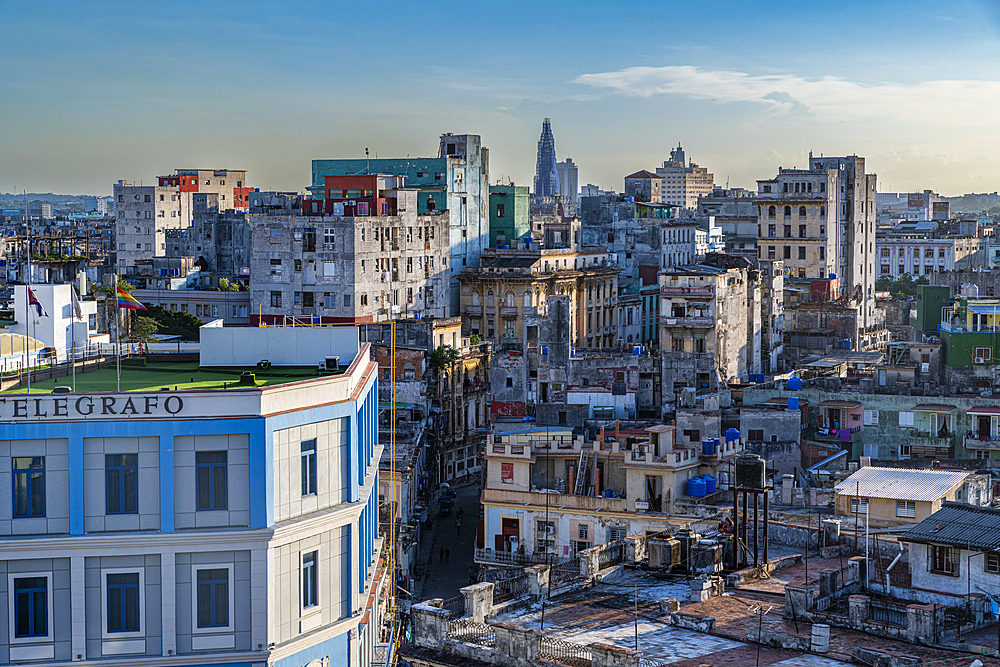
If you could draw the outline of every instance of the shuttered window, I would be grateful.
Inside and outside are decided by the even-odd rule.
[[[905,500],[896,500],[896,516],[906,518],[915,518],[915,501]]]

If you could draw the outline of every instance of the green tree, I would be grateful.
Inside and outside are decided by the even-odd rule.
[[[148,307],[146,315],[155,321],[159,326],[158,332],[167,335],[179,335],[183,341],[198,341],[200,336],[200,327],[202,323],[197,317],[186,312],[169,310],[156,306]]]
[[[154,335],[160,330],[160,324],[152,318],[139,315],[137,311],[132,311],[132,317],[130,325],[130,335],[133,340],[140,340],[147,343],[151,342]]]
[[[439,371],[449,366],[456,361],[460,357],[458,350],[449,345],[441,345],[433,351],[430,356],[430,364],[435,371]]]
[[[218,285],[220,291],[226,291],[235,292],[240,291],[240,284],[236,281],[231,281],[225,278],[220,278]]]

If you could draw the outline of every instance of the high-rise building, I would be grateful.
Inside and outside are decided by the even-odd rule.
[[[560,176],[557,169],[555,146],[549,118],[544,118],[542,132],[538,144],[536,167],[536,175],[534,181],[534,190],[533,194],[537,197],[547,197],[560,195]]]
[[[559,194],[573,202],[577,203],[579,199],[578,174],[578,167],[573,162],[571,158],[567,157],[565,161],[556,163],[556,167],[559,179]]]
[[[656,168],[656,174],[662,178],[662,202],[676,205],[685,208],[692,209],[696,208],[699,197],[711,195],[714,185],[714,176],[705,169],[692,162],[687,162],[685,153],[679,143],[677,149],[671,151],[670,159],[664,162],[662,167]]]

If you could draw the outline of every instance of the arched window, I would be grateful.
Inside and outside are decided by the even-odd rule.
[[[784,209],[784,215],[787,216],[791,216],[791,207],[789,206],[785,206]]]
[[[515,298],[513,292],[508,292],[505,299],[504,305],[508,307],[516,307],[516,303]]]
[[[805,217],[806,215],[806,207],[800,205],[799,210],[799,216],[801,217]]]
[[[477,306],[481,305],[481,297],[479,291],[473,291],[472,296],[472,305]]]
[[[825,206],[821,206],[820,211],[820,215],[821,217],[825,217]]]
[[[530,290],[528,290],[523,293],[523,307],[527,308],[531,307],[532,303],[532,294]]]
[[[487,294],[487,306],[492,307],[496,304],[494,303],[495,299],[494,294],[492,290],[489,290]]]
[[[776,215],[776,210],[774,206],[769,206],[768,211],[768,217],[773,219]]]

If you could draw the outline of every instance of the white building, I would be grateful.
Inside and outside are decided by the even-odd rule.
[[[578,165],[574,164],[571,158],[567,157],[565,161],[556,163],[556,168],[559,178],[560,190],[559,194],[564,197],[575,203],[579,201]]]
[[[97,302],[79,300],[80,317],[76,317],[73,311],[71,291],[73,287],[69,284],[42,284],[30,286],[46,315],[40,316],[34,307],[27,308],[26,289],[25,285],[14,285],[14,315],[17,322],[9,327],[9,332],[37,340],[54,355],[57,363],[66,362],[75,344],[78,359],[87,352],[90,336],[97,329]],[[10,358],[5,369],[22,368],[17,358]],[[38,365],[39,360],[36,356],[31,362],[32,366]]]
[[[711,195],[714,187],[714,176],[706,168],[700,167],[695,163],[686,161],[685,153],[679,143],[677,149],[671,151],[671,157],[656,169],[656,174],[662,178],[661,189],[661,203],[672,204],[689,209],[696,209],[699,197]]]
[[[952,237],[935,239],[918,237],[900,237],[886,236],[877,239],[876,245],[879,267],[878,276],[890,276],[895,280],[905,273],[912,276],[925,275],[935,272],[986,268],[989,263],[989,237]]]
[[[293,382],[258,373],[255,385],[238,385],[240,375],[213,388],[160,388],[162,374],[139,368],[124,370],[131,387],[148,383],[147,388],[115,393],[114,374],[106,374],[108,389],[99,393],[10,395],[0,400],[0,484],[14,501],[0,504],[0,587],[6,601],[8,631],[0,636],[0,663],[60,663],[168,666],[223,665],[298,667],[312,663],[370,667],[377,637],[381,595],[389,577],[379,565],[378,504],[377,366],[353,328],[327,331],[304,343],[302,328],[240,329],[243,355],[227,360],[245,363],[266,351],[281,350],[287,360],[311,366]],[[315,377],[315,357],[338,355],[345,365],[340,373]],[[225,329],[218,328],[202,336],[202,353],[210,355],[213,345],[234,343]],[[219,375],[203,368],[190,373],[195,384]]]

